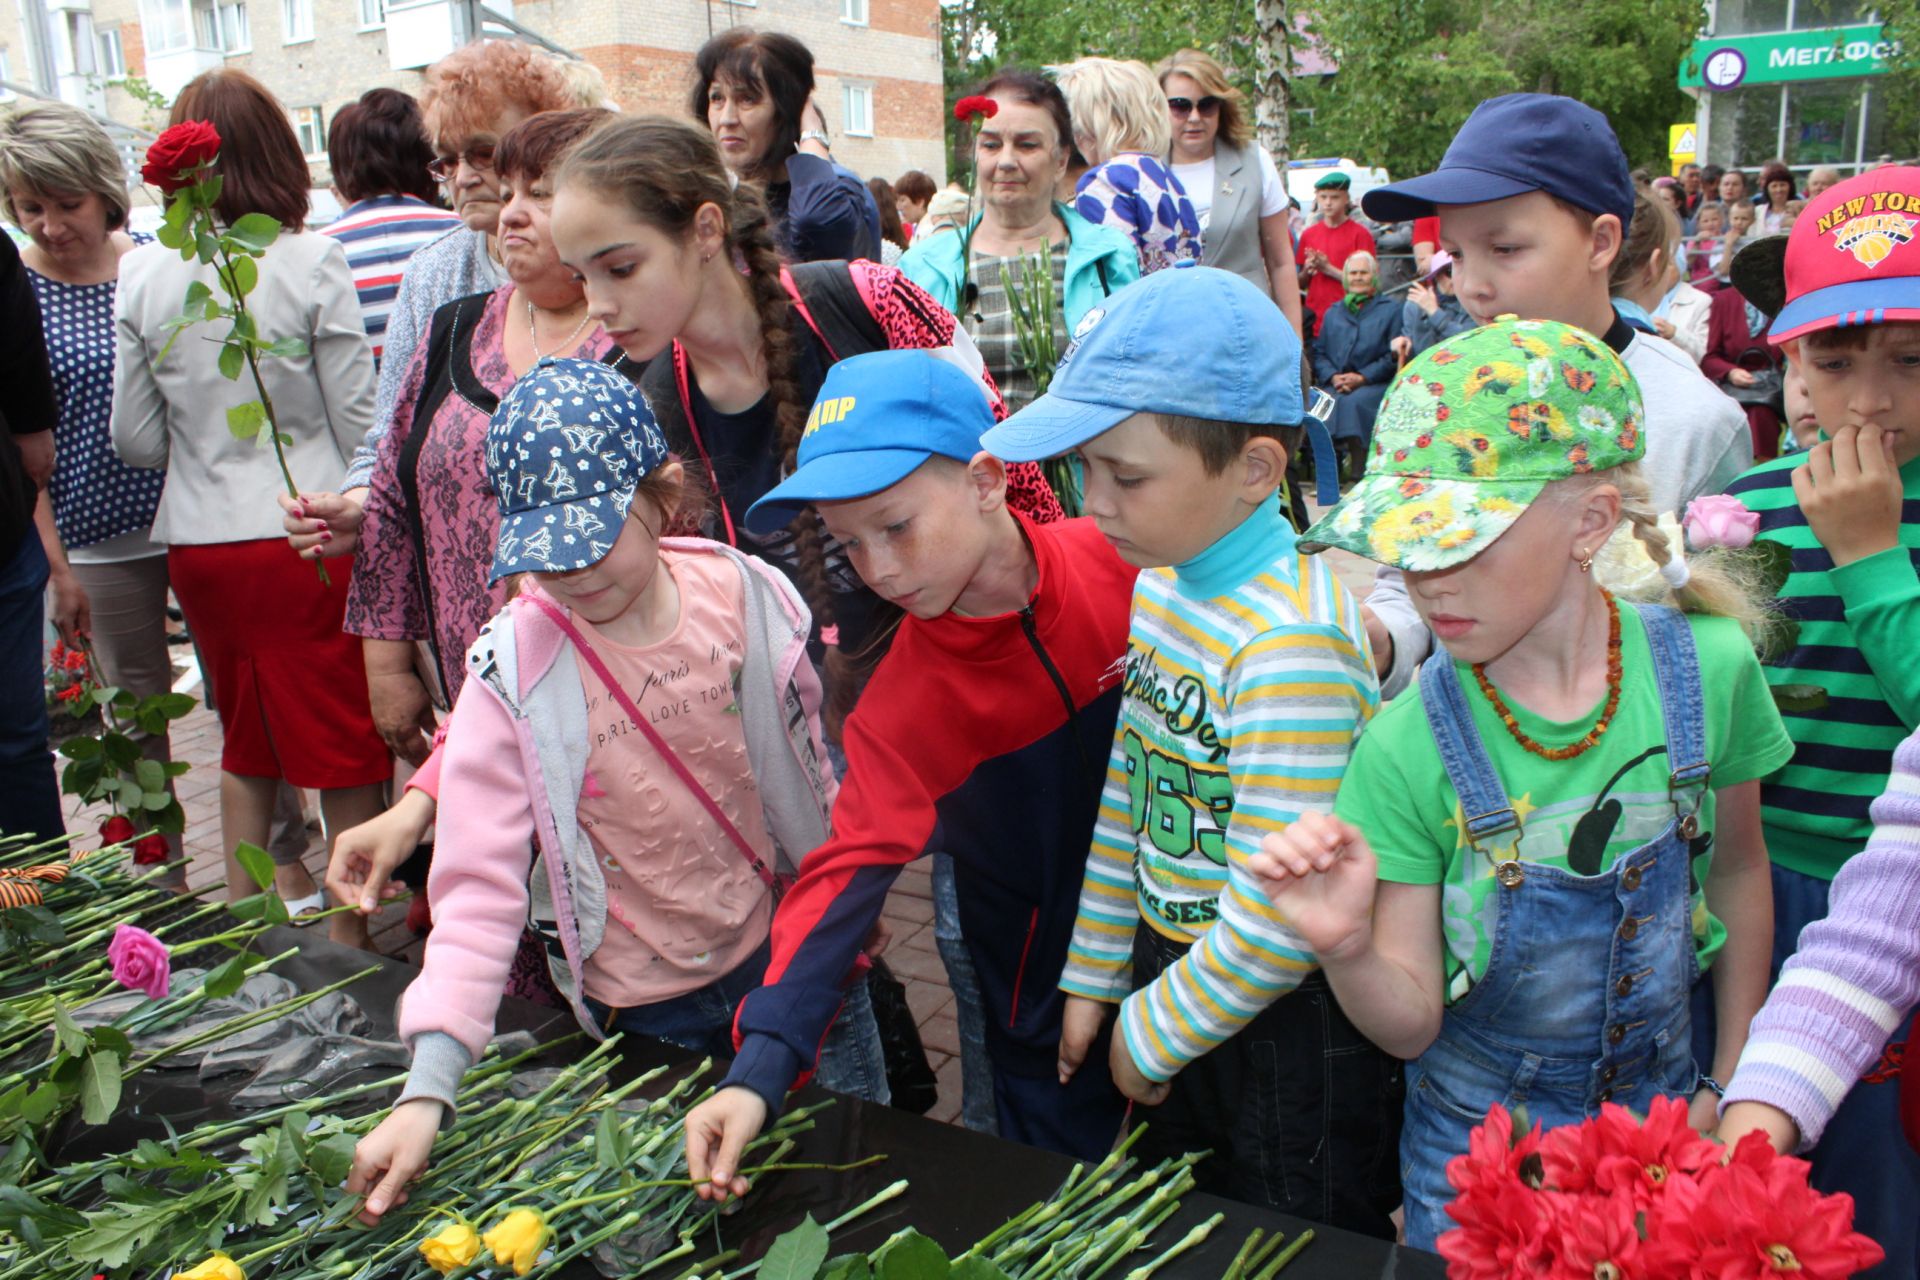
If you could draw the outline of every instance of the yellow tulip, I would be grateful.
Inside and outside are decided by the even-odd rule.
[[[481,1242],[474,1230],[464,1222],[454,1222],[443,1227],[437,1234],[422,1241],[418,1247],[425,1261],[438,1273],[443,1276],[473,1261],[481,1253]]]
[[[215,1253],[190,1270],[174,1273],[173,1280],[246,1280],[243,1270],[225,1253]]]
[[[483,1242],[492,1252],[496,1263],[504,1266],[510,1263],[516,1276],[525,1277],[536,1263],[547,1242],[550,1233],[543,1218],[537,1211],[525,1208],[512,1210],[482,1237]]]

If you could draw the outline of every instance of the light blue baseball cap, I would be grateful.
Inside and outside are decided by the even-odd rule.
[[[1033,461],[1066,453],[1143,411],[1251,425],[1293,425],[1302,421],[1301,342],[1273,299],[1235,273],[1198,265],[1161,270],[1120,290],[1083,316],[1045,394],[988,432],[981,445],[1006,462]]]

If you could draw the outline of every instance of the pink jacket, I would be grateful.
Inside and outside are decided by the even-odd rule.
[[[528,601],[514,600],[486,626],[468,654],[469,672],[439,751],[415,783],[430,792],[438,779],[437,853],[427,886],[435,914],[421,973],[403,996],[398,1029],[414,1051],[414,1068],[402,1097],[434,1097],[451,1105],[461,1075],[485,1050],[524,925],[548,938],[552,976],[589,1035],[601,1037],[581,999],[583,967],[599,945],[607,922],[605,876],[575,815],[589,749],[585,697],[572,647],[558,627]],[[740,568],[745,586],[747,630],[739,698],[748,751],[780,872],[792,872],[803,856],[825,840],[836,786],[819,723],[820,687],[805,649],[811,618],[781,572],[724,544],[693,538],[668,538],[661,545],[667,556],[724,555]]]

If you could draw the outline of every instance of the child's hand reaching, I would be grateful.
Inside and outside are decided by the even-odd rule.
[[[1111,1009],[1106,1003],[1083,997],[1067,995],[1062,1016],[1062,1031],[1057,1064],[1060,1083],[1065,1086],[1084,1062]]]
[[[418,1098],[397,1105],[385,1119],[357,1145],[345,1189],[351,1195],[366,1195],[366,1201],[359,1215],[361,1222],[375,1226],[386,1211],[408,1200],[407,1186],[424,1171],[444,1114],[444,1105],[434,1099]]]
[[[725,1087],[687,1113],[685,1124],[688,1173],[698,1197],[722,1202],[748,1194],[750,1182],[738,1173],[744,1149],[765,1127],[769,1106],[756,1092],[742,1086]]]
[[[1377,862],[1370,847],[1357,828],[1328,814],[1306,813],[1282,831],[1264,837],[1261,850],[1247,865],[1263,890],[1295,930],[1322,959],[1338,959],[1364,950],[1371,942],[1371,918],[1377,882]]]

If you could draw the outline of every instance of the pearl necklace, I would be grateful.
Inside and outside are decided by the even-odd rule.
[[[536,320],[537,309],[529,298],[526,302],[529,328],[529,339],[536,362],[541,359],[543,354],[538,347]],[[554,350],[564,350],[581,333],[590,318],[590,310],[584,313],[572,332]]]

